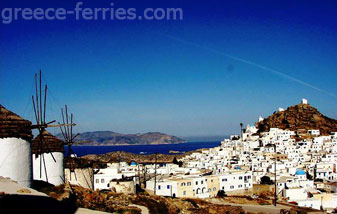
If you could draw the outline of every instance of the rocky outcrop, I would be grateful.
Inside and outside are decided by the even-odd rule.
[[[337,120],[327,117],[320,113],[317,109],[312,106],[308,104],[301,104],[292,106],[283,111],[276,112],[267,118],[260,122],[256,124],[260,132],[264,132],[269,131],[270,128],[275,128],[286,129],[294,131],[301,129],[306,130],[315,129],[319,129],[322,135],[327,135],[331,133],[337,131]]]

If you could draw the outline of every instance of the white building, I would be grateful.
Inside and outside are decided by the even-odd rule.
[[[162,179],[164,180],[158,180],[156,184],[156,195],[167,196],[173,197],[177,195],[177,183],[178,182],[167,179]],[[146,186],[147,189],[153,192],[154,192],[155,181],[153,179],[149,181],[147,181]]]
[[[308,130],[308,134],[315,136],[319,136],[320,134],[320,130]]]
[[[117,180],[122,179],[128,177],[135,177],[137,172],[137,171],[133,170],[137,168],[131,166],[131,171],[129,168],[127,164],[125,163],[111,163],[113,164],[108,164],[108,167],[103,169],[99,169],[95,170],[94,179],[94,190],[97,190],[110,189],[110,182],[113,180]]]
[[[196,195],[196,197],[201,198],[208,198],[209,196],[207,182],[207,176],[202,176],[204,177],[193,177],[192,181],[193,189],[193,190]]]
[[[246,172],[238,171],[236,172],[232,172],[221,175],[219,175],[220,190],[224,190],[226,192],[241,190],[247,190],[253,188],[252,179],[252,172]]]
[[[304,188],[298,187],[293,187],[295,188],[283,189],[283,194],[282,196],[287,199],[289,200],[287,201],[293,201],[304,200],[308,198],[308,194],[306,190]]]

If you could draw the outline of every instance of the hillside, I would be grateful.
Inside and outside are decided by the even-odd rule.
[[[180,138],[173,136],[157,132],[151,132],[143,134],[124,134],[108,131],[97,131],[93,132],[85,132],[80,134],[76,139],[76,145],[99,145],[103,146],[108,145],[140,145],[161,144],[169,144],[182,143],[187,142]],[[58,137],[62,139],[62,135],[59,134]]]
[[[155,163],[155,162],[157,158],[157,163],[172,163],[174,160],[174,158],[180,159],[184,157],[193,153],[201,153],[203,149],[200,149],[192,151],[186,152],[182,154],[169,154],[171,155],[163,154],[156,154],[158,155],[152,154],[146,155],[140,154],[136,154],[122,151],[112,152],[107,153],[98,155],[92,154],[81,157],[81,161],[83,160],[83,164],[87,164],[87,162],[91,164],[104,163],[114,162],[118,162],[121,159],[126,162],[130,163],[133,161],[139,163]]]
[[[303,129],[307,130],[314,129],[319,129],[321,134],[326,135],[332,132],[337,132],[337,120],[327,117],[322,114],[314,107],[308,104],[299,104],[294,106],[289,107],[285,110],[280,112],[276,112],[267,118],[257,124],[259,132],[263,132],[267,131],[271,128],[290,129],[288,130],[296,131],[299,129]]]

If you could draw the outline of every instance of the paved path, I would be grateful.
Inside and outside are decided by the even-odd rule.
[[[98,211],[82,208],[78,208],[76,212],[74,213],[77,214],[107,214],[106,212]],[[141,213],[144,214],[149,214],[149,211],[147,207],[133,204],[128,205],[132,207],[136,207],[140,209],[141,209]]]
[[[141,213],[144,214],[149,214],[149,209],[147,207],[133,204],[129,204],[129,206],[136,207],[140,209],[141,209]]]
[[[105,212],[92,210],[83,208],[78,208],[76,212],[74,213],[77,214],[108,214]]]
[[[209,199],[209,202],[216,204],[230,205],[233,206],[241,206],[245,211],[249,212],[253,212],[257,213],[260,212],[274,214],[279,214],[281,209],[289,209],[289,207],[287,206],[281,205],[277,205],[276,207],[272,205],[261,205],[243,204],[229,203],[224,201],[220,199],[216,199]]]

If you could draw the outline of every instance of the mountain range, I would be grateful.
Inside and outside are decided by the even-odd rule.
[[[182,143],[186,142],[185,140],[180,138],[162,133],[156,132],[150,132],[142,134],[138,133],[139,134],[123,134],[110,131],[95,131],[93,132],[85,132],[80,134],[76,139],[74,145],[91,145],[89,146],[96,145],[100,146],[117,145],[140,145],[163,144],[171,144]],[[63,136],[60,134],[58,134],[57,137],[63,140]]]

